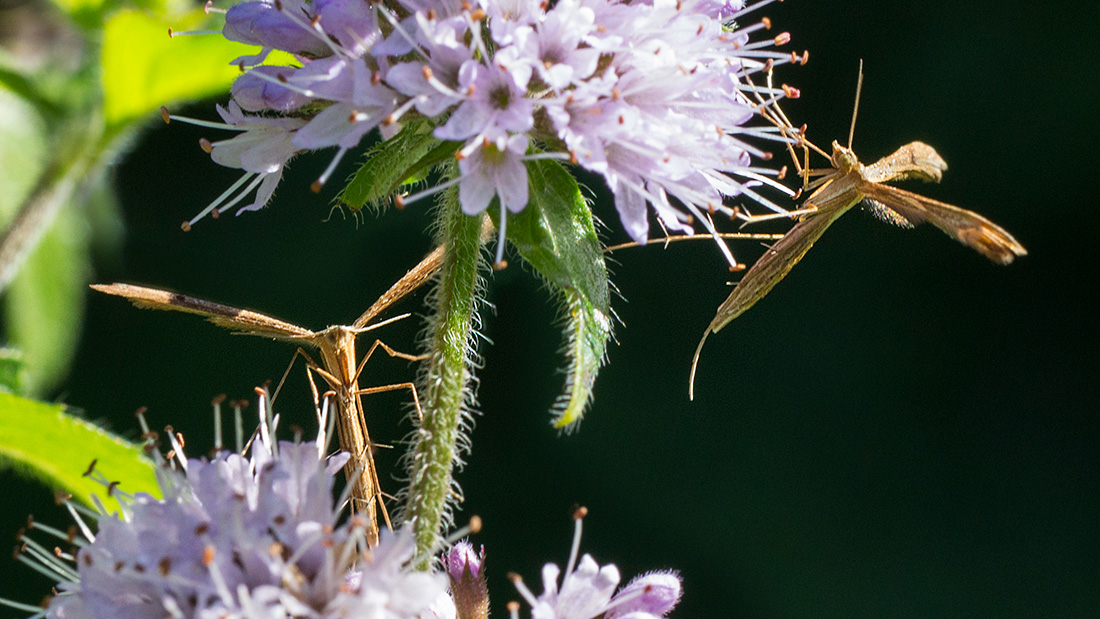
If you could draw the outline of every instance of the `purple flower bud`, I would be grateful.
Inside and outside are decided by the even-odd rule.
[[[448,573],[453,582],[460,582],[463,578],[467,569],[475,579],[480,576],[481,565],[484,558],[484,547],[479,554],[474,552],[473,545],[466,541],[459,541],[444,556]]]
[[[451,581],[450,590],[459,619],[483,619],[488,617],[489,599],[485,575],[482,570],[485,555],[484,548],[477,554],[470,543],[464,541],[458,543],[444,555],[446,569]]]

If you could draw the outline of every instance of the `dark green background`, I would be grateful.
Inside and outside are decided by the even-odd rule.
[[[804,93],[786,109],[822,143],[847,136],[858,59],[864,58],[866,79],[855,148],[869,162],[916,138],[931,143],[951,165],[942,185],[918,190],[977,211],[1009,229],[1031,252],[1013,267],[997,267],[933,229],[899,231],[857,211],[843,218],[769,297],[709,342],[702,359],[695,403],[686,401],[687,373],[694,345],[728,290],[723,261],[710,244],[625,251],[615,256],[617,342],[596,385],[596,402],[579,433],[561,438],[548,426],[547,408],[561,386],[559,340],[547,295],[521,265],[489,276],[480,402],[469,465],[458,475],[467,496],[461,516],[482,515],[496,612],[515,595],[504,574],[518,571],[536,588],[541,563],[566,559],[574,502],[590,507],[584,548],[603,562],[616,562],[627,576],[652,568],[677,567],[685,577],[686,596],[678,616],[809,617],[1077,617],[1100,616],[1100,430],[1096,373],[1099,341],[1094,299],[1095,135],[1095,35],[1069,5],[984,2],[788,2],[762,11],[812,55],[805,68],[784,68],[779,75]],[[117,169],[129,233],[122,258],[98,263],[97,280],[151,284],[249,307],[314,328],[350,320],[428,249],[425,206],[356,222],[328,209],[330,195],[307,192],[328,156],[297,160],[269,210],[202,223],[185,235],[178,227],[237,176],[216,166],[194,144],[202,132],[174,124],[148,133]],[[72,374],[56,396],[122,433],[134,433],[133,409],[147,404],[153,426],[175,425],[198,452],[210,446],[209,397],[220,392],[246,398],[256,383],[281,376],[292,351],[286,345],[231,334],[189,316],[137,311],[117,299],[90,297],[85,338]],[[2,483],[35,504],[5,510],[0,530],[13,531],[27,509],[55,523],[66,518],[48,506],[49,491],[4,473]],[[410,428],[397,420],[404,396],[370,399],[375,438],[395,442]],[[311,419],[300,365],[280,410],[288,420],[308,426]],[[364,385],[409,380],[414,368],[381,358],[365,372]],[[397,348],[412,349],[419,317],[378,333]],[[612,241],[624,235],[605,199],[597,208]],[[4,560],[0,580],[26,573]],[[48,583],[34,576],[24,589],[45,591]],[[760,250],[748,242],[734,248],[745,258]],[[210,118],[211,103],[186,110]],[[420,311],[419,297],[398,311]]]

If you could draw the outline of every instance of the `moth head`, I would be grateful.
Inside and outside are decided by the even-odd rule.
[[[845,172],[858,168],[860,164],[854,152],[850,148],[842,147],[835,139],[832,143],[833,150],[831,160],[834,168],[840,171]]]
[[[341,348],[346,345],[349,340],[353,340],[359,331],[345,326],[332,326],[321,332],[322,337],[326,344],[335,348]]]

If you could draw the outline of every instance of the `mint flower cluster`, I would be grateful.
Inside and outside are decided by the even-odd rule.
[[[423,618],[455,615],[444,574],[415,570],[416,544],[409,529],[384,533],[378,546],[367,549],[364,524],[354,517],[341,524],[342,503],[334,503],[333,478],[349,458],[345,452],[327,458],[325,433],[307,443],[274,440],[275,421],[268,422],[265,396],[260,396],[261,424],[245,455],[224,449],[210,460],[185,458],[175,438],[167,461],[155,451],[161,500],[143,493],[127,496],[117,488],[111,489],[123,510],[121,514],[95,514],[97,532],[80,522],[85,538],[76,541],[75,569],[59,564],[70,577],[59,583],[45,616],[60,619],[109,618],[211,618],[336,617]]]
[[[376,128],[388,140],[414,121],[427,121],[433,138],[447,143],[458,164],[456,178],[402,200],[408,203],[456,183],[463,212],[481,214],[497,197],[501,216],[524,209],[530,197],[525,162],[548,157],[574,163],[605,178],[626,231],[637,241],[645,240],[649,231],[648,203],[666,229],[691,233],[695,221],[714,232],[710,214],[735,215],[723,198],[745,194],[775,210],[786,211],[749,189],[754,185],[773,184],[774,171],[752,167],[752,159],[767,156],[747,138],[777,139],[776,131],[747,125],[763,100],[781,98],[784,91],[751,84],[749,75],[778,64],[805,59],[770,48],[787,41],[786,34],[752,43],[749,36],[771,26],[768,20],[737,28],[734,21],[769,1],[745,9],[739,1],[689,0],[561,0],[552,4],[535,0],[394,0],[373,4],[360,0],[256,0],[235,5],[225,13],[224,37],[263,48],[258,54],[235,59],[245,72],[233,85],[231,102],[219,111],[227,127],[242,132],[234,138],[207,144],[216,163],[246,170],[242,179],[184,228],[211,212],[227,211],[256,190],[255,198],[240,210],[259,209],[270,200],[287,161],[300,152],[336,146],[336,155],[315,186],[325,183],[339,161]],[[273,49],[291,53],[297,62],[292,66],[261,64]]]

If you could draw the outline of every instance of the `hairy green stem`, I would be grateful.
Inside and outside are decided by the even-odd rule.
[[[414,438],[405,508],[405,521],[413,523],[419,552],[428,557],[437,547],[444,528],[450,525],[451,499],[459,495],[453,480],[453,469],[461,454],[464,438],[462,433],[470,402],[471,359],[474,354],[474,332],[481,247],[481,228],[484,217],[466,216],[459,207],[456,190],[448,191],[440,210],[440,235],[445,251],[437,286],[433,294],[434,314],[429,337],[429,358],[420,382],[423,417]]]

